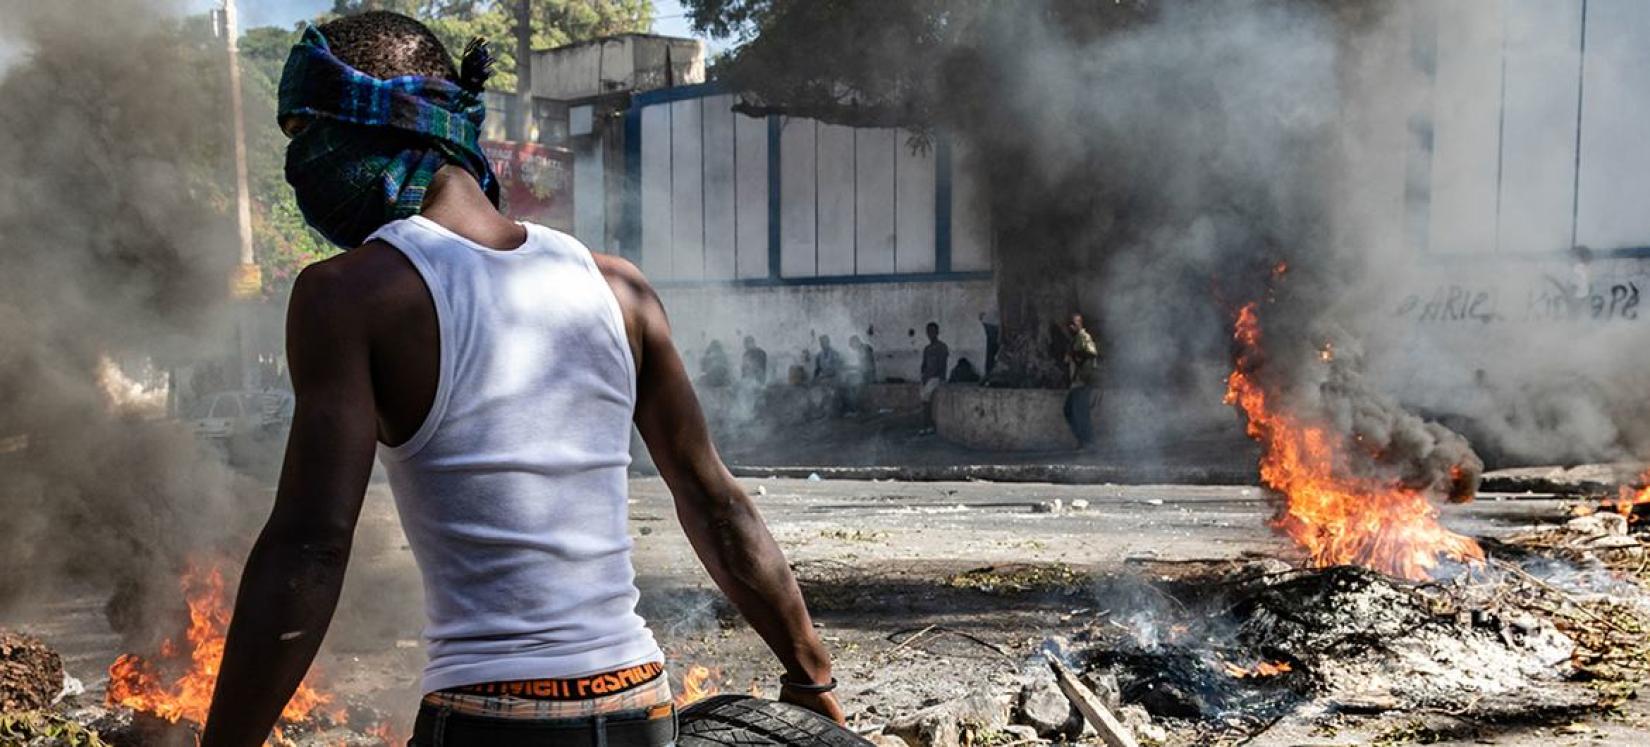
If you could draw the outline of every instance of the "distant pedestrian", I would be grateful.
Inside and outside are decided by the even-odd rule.
[[[842,373],[844,366],[843,358],[840,352],[833,348],[829,337],[823,334],[819,338],[820,351],[814,359],[814,381],[826,381],[835,380]]]
[[[722,387],[729,386],[732,382],[730,362],[724,348],[719,340],[713,340],[708,345],[700,361],[700,373],[699,384],[708,387]]]
[[[765,384],[768,377],[768,356],[765,350],[758,346],[753,336],[746,336],[743,343],[744,347],[741,369],[741,379],[748,383]]]
[[[932,422],[932,399],[935,392],[945,380],[949,356],[949,347],[939,339],[940,328],[936,322],[929,322],[925,329],[929,344],[923,349],[920,376],[922,384],[921,393],[922,400],[928,407],[928,418]]]
[[[985,336],[984,376],[989,378],[995,367],[1000,345],[1000,322],[996,311],[982,312],[979,316]]]
[[[1071,386],[1064,405],[1064,412],[1067,422],[1082,448],[1091,448],[1095,440],[1092,421],[1092,409],[1099,381],[1098,350],[1095,340],[1085,327],[1082,314],[1073,314],[1068,321],[1067,330],[1070,335],[1070,342],[1066,358],[1069,367]]]
[[[850,337],[849,348],[855,355],[854,378],[858,384],[868,384],[875,383],[877,376],[874,349],[856,335]]]

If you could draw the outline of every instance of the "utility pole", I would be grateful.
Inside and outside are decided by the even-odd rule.
[[[254,257],[252,231],[241,73],[238,56],[238,14],[235,0],[224,0],[223,9],[226,44],[229,67],[231,108],[233,121],[233,142],[236,182],[236,202],[239,239],[239,265],[233,288],[236,298],[246,298],[256,295],[261,285],[260,273]]]
[[[234,299],[245,301],[256,298],[261,290],[261,271],[254,258],[241,74],[238,51],[238,14],[235,0],[223,0],[223,12],[229,75],[236,185],[236,205],[239,245],[238,264],[232,281],[231,294]],[[256,373],[255,326],[252,322],[253,310],[250,304],[243,303],[231,310],[235,317],[236,359],[241,388],[254,389]]]
[[[507,127],[509,139],[517,143],[526,143],[530,137],[532,118],[531,70],[532,24],[532,0],[515,0],[516,73],[517,77],[515,115]]]

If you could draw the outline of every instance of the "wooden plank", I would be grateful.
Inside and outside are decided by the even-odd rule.
[[[1098,732],[1102,740],[1110,747],[1139,747],[1130,730],[1118,720],[1091,690],[1081,683],[1074,673],[1053,653],[1044,650],[1043,655],[1054,672],[1060,689]]]

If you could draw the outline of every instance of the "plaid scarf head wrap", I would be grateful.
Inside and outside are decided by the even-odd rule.
[[[495,207],[499,205],[499,187],[478,141],[485,110],[480,96],[492,62],[485,43],[477,39],[465,50],[459,82],[420,76],[404,76],[383,80],[367,75],[334,57],[322,33],[311,25],[288,55],[279,88],[277,119],[283,124],[296,117],[310,122],[288,145],[285,173],[305,220],[333,243],[345,249],[354,248],[385,223],[419,214],[426,190],[439,168],[451,162],[473,175]]]

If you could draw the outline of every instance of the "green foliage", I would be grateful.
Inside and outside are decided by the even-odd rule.
[[[0,744],[27,746],[37,745],[59,747],[107,747],[107,743],[102,740],[97,733],[60,714],[42,711],[0,713]]]
[[[516,84],[517,53],[515,47],[514,24],[516,0],[334,0],[333,11],[324,18],[370,10],[388,10],[417,18],[425,22],[452,52],[458,53],[471,38],[480,36],[491,40],[497,61],[490,87],[496,90],[514,92]],[[650,31],[653,11],[653,0],[532,0],[533,30],[533,48],[543,49],[588,39],[623,33]]]
[[[243,96],[247,127],[249,187],[252,196],[254,252],[262,273],[265,295],[278,298],[285,295],[299,270],[338,251],[305,224],[284,175],[286,139],[275,122],[276,91],[287,54],[299,36],[296,29],[263,27],[247,29],[239,41],[243,75]],[[335,0],[332,11],[314,20],[321,22],[340,15],[370,10],[390,10],[423,20],[451,51],[458,52],[474,36],[489,38],[498,59],[492,89],[513,92],[516,84],[513,21],[514,0]],[[650,30],[652,0],[534,0],[534,47],[544,48],[611,34]]]

